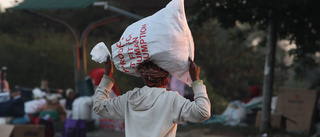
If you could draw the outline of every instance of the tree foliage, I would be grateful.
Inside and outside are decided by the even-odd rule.
[[[247,24],[237,24],[234,28],[225,29],[221,28],[219,23],[215,20],[210,20],[202,25],[202,27],[192,26],[194,39],[195,39],[195,59],[199,64],[204,72],[207,80],[213,88],[213,92],[230,101],[233,100],[245,100],[248,96],[249,86],[255,85],[262,88],[265,53],[265,48],[258,45],[264,44],[264,39],[266,39],[266,34],[255,27]],[[283,85],[283,82],[287,79],[288,69],[283,62],[284,56],[279,55],[284,53],[283,49],[278,49],[278,57],[276,62],[275,77],[275,83],[276,87]],[[257,39],[261,39],[261,41],[256,43],[251,43]]]
[[[262,82],[263,71],[264,58],[259,52],[255,52],[252,46],[246,44],[247,36],[250,34],[249,31],[241,30],[236,27],[232,29],[224,29],[220,28],[217,24],[212,21],[208,21],[210,22],[204,24],[203,27],[193,32],[195,38],[196,52],[196,62],[198,62],[205,71],[208,81],[213,85],[214,92],[222,96],[228,100],[241,99],[245,99],[248,92],[248,87],[254,85],[261,86]]]
[[[276,26],[279,39],[287,39],[296,44],[298,47],[290,52],[294,57],[294,64],[297,74],[304,76],[307,69],[318,66],[318,63],[315,59],[314,54],[320,51],[319,33],[320,29],[320,21],[317,16],[318,6],[320,1],[314,0],[292,0],[288,1],[284,0],[271,0],[267,1],[261,0],[201,0],[196,2],[196,5],[194,11],[197,15],[197,20],[200,24],[212,18],[217,18],[223,27],[233,27],[237,21],[242,22],[247,22],[253,25],[257,25],[262,30],[266,30],[268,22],[268,15],[270,10],[275,11]]]
[[[11,89],[15,85],[30,87],[40,86],[40,80],[49,80],[50,86],[55,87],[66,87],[70,86],[73,82],[73,56],[72,45],[70,42],[70,37],[63,34],[59,35],[41,34],[38,33],[38,38],[31,42],[25,42],[29,39],[26,37],[20,37],[16,35],[1,35],[0,38],[1,43],[0,50],[0,66],[8,66],[8,81],[10,81]],[[58,82],[51,82],[56,81]]]
[[[74,86],[73,58],[73,40],[70,34],[64,26],[25,13],[21,11],[8,10],[7,12],[0,14],[0,66],[8,66],[8,78],[11,89],[15,85],[19,85],[29,87],[39,86],[42,79],[47,79],[49,82],[49,87],[60,88],[68,88]],[[262,81],[264,58],[264,54],[260,48],[253,47],[251,43],[258,35],[263,40],[265,35],[257,29],[249,26],[245,30],[238,26],[223,30],[215,20],[210,20],[201,27],[191,23],[190,27],[194,37],[195,45],[195,55],[196,63],[200,65],[203,78],[208,88],[210,98],[216,107],[219,102],[224,102],[226,97],[227,101],[238,99],[244,99],[250,85],[261,85]],[[89,35],[87,41],[87,50],[88,72],[93,68],[104,67],[104,65],[91,61],[90,51],[98,42],[105,42],[109,49],[112,44],[119,40],[120,36],[127,26],[134,22],[134,20],[124,19],[119,21],[110,23],[99,27],[93,30]],[[92,22],[115,14],[106,12],[102,8],[90,7],[86,9],[47,11],[36,11],[44,14],[58,18],[65,21],[71,25],[79,36],[85,27]],[[119,71],[115,71],[114,76],[119,88],[122,93],[142,85],[142,79],[127,75]]]
[[[0,14],[0,66],[8,66],[8,73],[7,77],[10,84],[10,88],[13,90],[15,85],[33,88],[33,87],[40,86],[40,81],[44,79],[49,80],[49,87],[54,88],[62,88],[64,89],[74,87],[74,71],[73,49],[74,41],[69,31],[62,25],[28,14],[22,11],[7,10],[6,12]],[[84,28],[92,22],[97,20],[116,15],[112,13],[108,13],[102,8],[96,8],[90,7],[86,9],[47,11],[34,11],[63,20],[72,26],[78,35],[79,38]],[[87,46],[88,73],[92,68],[103,67],[103,65],[93,62],[89,53],[95,44],[101,41],[106,43],[109,47],[118,40],[126,26],[134,21],[125,19],[119,21],[110,23],[99,27],[91,31],[88,37]],[[132,85],[136,83],[143,83],[135,80],[130,81],[137,78],[131,78],[120,80],[115,76],[117,81],[121,84],[128,85],[119,87],[121,91],[127,91],[127,89],[132,89]],[[122,75],[116,72],[115,75]]]

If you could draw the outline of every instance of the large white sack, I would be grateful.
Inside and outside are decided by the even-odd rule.
[[[167,6],[149,17],[144,18],[128,26],[121,37],[119,41],[112,45],[112,55],[114,64],[117,69],[125,73],[139,77],[141,75],[136,71],[136,67],[145,60],[149,59],[156,64],[180,80],[189,85],[192,83],[188,69],[188,58],[194,59],[194,42],[186,19],[184,7],[184,0],[172,0]]]

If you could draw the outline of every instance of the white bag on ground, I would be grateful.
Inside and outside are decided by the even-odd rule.
[[[117,69],[125,73],[139,77],[141,75],[136,72],[136,67],[145,60],[150,59],[154,63],[188,85],[192,83],[188,70],[188,58],[194,59],[194,44],[191,32],[188,26],[185,14],[184,5],[184,0],[172,0],[167,6],[151,16],[147,17],[136,22],[127,27],[119,41],[112,45],[112,55],[114,64]]]
[[[240,123],[245,121],[246,119],[246,115],[247,113],[244,103],[241,102],[237,100],[236,101],[232,101],[228,106],[226,110],[224,111],[222,115],[228,116],[226,125],[230,125],[232,126],[240,124]]]
[[[42,109],[45,104],[46,104],[46,100],[44,99],[34,99],[36,100],[32,100],[25,102],[24,103],[24,110],[26,114],[32,114],[39,113]]]
[[[82,96],[84,97],[79,97],[75,99],[72,105],[72,119],[91,120],[91,117],[93,101],[92,97],[88,96]]]

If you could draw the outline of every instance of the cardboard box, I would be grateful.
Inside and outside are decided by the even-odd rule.
[[[285,126],[285,119],[282,114],[278,113],[274,113],[276,114],[271,114],[270,119],[270,121],[271,127],[276,128],[284,128]],[[259,111],[256,116],[255,126],[258,127],[260,127],[260,124],[261,120],[260,122],[261,118],[260,120],[261,115],[261,111]]]
[[[10,137],[10,136],[12,133],[14,129],[14,125],[2,124],[4,125],[0,125],[0,137]]]
[[[283,115],[286,119],[286,130],[289,131],[309,132],[309,131],[311,127],[315,106],[317,99],[317,92],[313,90],[293,89],[280,89],[278,93],[278,97],[275,112],[278,113],[282,113]]]
[[[12,125],[6,124],[4,125],[0,125],[0,137],[45,137],[45,127],[42,125]]]

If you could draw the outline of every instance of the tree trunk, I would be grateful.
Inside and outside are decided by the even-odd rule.
[[[267,38],[267,51],[265,64],[264,75],[263,94],[263,103],[261,116],[260,127],[260,132],[266,132],[270,127],[270,123],[271,105],[271,101],[273,89],[274,66],[275,61],[276,45],[276,31],[275,24],[274,11],[270,10],[269,13],[268,35]]]

